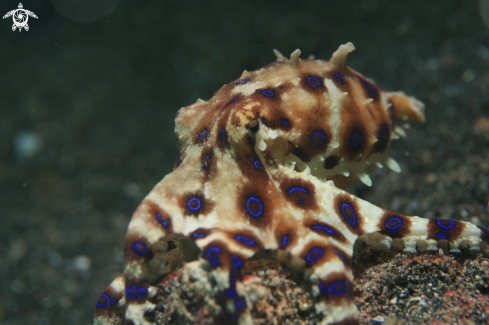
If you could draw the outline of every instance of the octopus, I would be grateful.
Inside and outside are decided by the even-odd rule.
[[[329,61],[300,58],[301,50],[296,50],[287,58],[275,49],[276,61],[254,72],[244,71],[239,79],[223,86],[208,102],[200,99],[194,104],[183,108],[177,113],[175,131],[181,154],[172,172],[156,185],[137,208],[129,224],[125,244],[125,272],[111,283],[99,297],[95,308],[94,324],[118,324],[117,319],[125,319],[125,324],[151,324],[144,314],[153,310],[156,287],[168,273],[183,265],[191,267],[194,273],[211,277],[219,294],[226,324],[251,324],[250,303],[252,298],[243,285],[243,265],[261,251],[275,251],[295,262],[300,261],[306,269],[317,314],[322,315],[322,324],[358,324],[358,312],[354,302],[352,260],[354,244],[360,235],[378,234],[377,246],[390,249],[394,241],[400,242],[405,252],[416,253],[422,245],[426,251],[438,251],[441,242],[446,243],[449,252],[460,252],[461,244],[473,251],[488,252],[489,231],[484,228],[467,222],[406,216],[385,210],[350,194],[345,189],[359,182],[372,186],[370,174],[385,165],[394,172],[400,172],[400,166],[388,153],[392,140],[405,136],[405,130],[396,124],[401,119],[424,122],[424,104],[402,92],[388,92],[346,65],[347,55],[355,49],[352,42],[339,46]]]

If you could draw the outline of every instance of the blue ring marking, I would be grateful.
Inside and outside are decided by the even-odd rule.
[[[450,229],[454,227],[455,223],[453,221],[449,220],[442,219],[438,219],[437,221],[440,227],[444,228],[445,229]],[[442,225],[443,224],[439,221],[443,221],[451,223],[451,225],[450,226],[446,226]]]
[[[158,211],[156,214],[156,216],[157,218],[160,223],[166,228],[168,228],[171,222],[170,221],[169,219],[166,223],[162,218],[161,215]]]
[[[305,202],[303,200],[299,200],[298,202],[299,204],[303,204]]]
[[[144,244],[140,242],[137,242],[133,244],[132,249],[136,254],[140,256],[144,256],[146,252],[146,248]],[[140,252],[138,249],[138,247],[142,249]]]
[[[125,289],[126,293],[126,297],[134,299],[136,299],[138,295],[138,288],[134,285],[130,287]],[[134,293],[130,293],[133,291],[134,291]]]
[[[336,233],[332,230],[324,226],[320,225],[316,225],[311,228],[313,229],[320,229],[328,233],[328,234],[332,234]]]
[[[443,239],[448,237],[448,233],[445,231],[439,231],[437,234],[437,236],[438,238]]]
[[[265,125],[267,124],[267,121],[264,117],[262,120]]]
[[[321,83],[319,79],[315,77],[311,76],[310,75],[307,79],[307,82],[314,88],[318,87]],[[312,80],[316,81],[317,85],[310,81]]]
[[[118,304],[118,300],[117,299],[113,299],[111,302],[112,305],[116,304],[117,302]]]
[[[194,197],[188,200],[187,205],[190,210],[195,211],[199,210],[201,207],[201,203],[199,199]],[[196,202],[199,204],[195,207],[192,207],[191,204],[191,202]]]
[[[221,132],[219,137],[222,139],[225,137],[226,133],[225,129],[223,128],[222,127]]]
[[[357,223],[357,219],[356,214],[352,206],[346,203],[343,203],[341,208],[343,215],[349,223],[353,225],[354,227]],[[350,220],[345,211],[345,207],[348,207],[351,211],[353,214],[353,220]]]
[[[351,143],[354,148],[358,148],[362,143],[363,139],[361,132],[357,130],[355,130],[352,135],[351,139]],[[355,143],[355,136],[356,134],[359,138],[360,139],[358,144]]]
[[[285,235],[282,240],[282,245],[284,248],[287,244],[287,240],[288,242],[289,235]]]
[[[202,233],[193,233],[192,236],[194,238],[204,238],[206,235]]]
[[[97,300],[96,306],[99,307],[104,307],[108,305],[110,301],[110,299],[106,294],[102,294],[99,296],[99,300],[102,297],[106,299],[105,303],[99,303]]]
[[[221,105],[218,105],[217,108],[220,108]]]
[[[204,129],[199,135],[200,139],[205,139],[207,137],[207,133],[208,133],[206,129]]]
[[[366,89],[370,94],[372,97],[376,97],[378,93],[377,92],[375,89],[370,87],[369,83],[365,80],[364,79],[363,83]]]
[[[338,81],[342,84],[345,85],[345,78],[344,80],[345,76],[344,75],[340,73],[336,73],[335,76]]]
[[[258,159],[254,161],[254,166],[258,169],[263,169],[263,165],[262,165],[260,160]]]
[[[309,193],[306,189],[298,187],[293,187],[295,188],[290,189],[288,193],[290,195],[295,191],[301,191],[307,194],[309,194]]]
[[[237,97],[234,97],[231,101],[227,103],[227,107],[228,106],[232,104],[238,100]]]
[[[287,125],[289,125],[289,122],[287,120],[283,119],[282,120],[282,124]]]
[[[238,308],[238,310],[242,308],[245,303],[245,301],[243,297],[237,296],[235,300],[235,306],[237,310]]]
[[[315,140],[315,139],[317,135],[321,135],[322,137],[322,139],[320,143],[315,146],[321,146],[325,141],[325,134],[322,132],[317,132],[313,135],[312,140],[313,145]]]
[[[254,246],[255,244],[255,243],[251,238],[241,235],[237,235],[235,238],[241,243],[248,246]]]
[[[220,248],[216,247],[213,247],[209,248],[206,254],[209,260],[209,262],[211,265],[211,266],[215,267],[219,265],[219,262]],[[214,253],[216,254],[213,254]]]
[[[308,253],[306,257],[307,261],[310,263],[312,263],[318,260],[323,254],[323,250],[319,248],[316,247],[316,248],[311,249]],[[311,256],[314,254],[315,254],[315,256]]]
[[[396,230],[397,229],[402,225],[402,221],[398,218],[391,218],[385,223],[386,227],[392,230]],[[392,221],[397,221],[398,223],[398,225],[397,226],[393,226],[389,225]]]
[[[266,89],[267,90],[263,90],[262,92],[265,96],[269,97],[273,97],[274,93],[272,90]]]
[[[335,249],[334,250],[335,254],[344,262],[346,261],[346,257],[339,251]]]
[[[347,286],[345,282],[343,281],[336,281],[329,285],[328,290],[327,288],[328,293],[335,295],[341,295],[346,293],[347,291]],[[337,286],[341,287],[339,289],[335,289],[335,287],[339,287]]]
[[[231,255],[231,259],[233,267],[236,271],[240,269],[241,268],[243,264],[242,260],[238,257],[234,255]]]
[[[138,289],[136,295],[136,296],[140,295],[138,296],[142,296],[146,295],[147,291],[146,289],[141,287],[141,288]]]
[[[247,203],[247,205],[246,207],[249,213],[254,217],[258,217],[262,215],[263,211],[263,206],[259,199],[253,196],[252,196],[248,199]],[[257,202],[260,208],[259,212],[255,213],[251,210],[250,206],[249,206],[252,201],[253,201]]]

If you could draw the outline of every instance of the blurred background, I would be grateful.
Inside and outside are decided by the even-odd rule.
[[[12,16],[0,21],[0,325],[29,324],[91,324],[93,307],[99,294],[123,269],[122,250],[126,228],[133,212],[141,200],[164,175],[170,172],[177,157],[173,128],[175,111],[201,98],[207,101],[220,86],[238,78],[244,69],[254,70],[276,59],[271,50],[275,47],[287,56],[298,47],[306,58],[310,53],[327,60],[339,45],[351,41],[358,49],[348,57],[348,64],[388,90],[403,90],[426,103],[427,122],[422,126],[401,122],[409,137],[394,142],[392,154],[404,171],[400,174],[380,169],[373,176],[373,188],[357,185],[349,191],[379,206],[408,215],[465,220],[488,227],[489,220],[489,0],[413,0],[409,1],[365,0],[349,1],[195,0],[146,1],[93,0],[27,0],[22,5],[39,17],[28,19],[29,31],[12,31]],[[1,0],[0,16],[18,7],[18,0]]]

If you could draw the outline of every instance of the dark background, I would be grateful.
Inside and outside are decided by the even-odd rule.
[[[489,29],[484,26],[482,17],[489,23],[489,4],[480,10],[478,1],[459,0],[401,1],[373,0],[348,1],[190,0],[153,1],[77,0],[23,1],[24,8],[33,11],[40,19],[29,18],[30,31],[12,32],[12,18],[0,20],[0,324],[91,324],[93,306],[99,294],[123,269],[122,249],[126,228],[132,213],[146,193],[171,169],[177,157],[173,131],[175,111],[199,98],[209,99],[219,87],[238,78],[244,69],[254,70],[274,60],[272,49],[276,48],[288,56],[296,47],[301,49],[303,58],[311,54],[327,60],[340,44],[352,41],[358,49],[348,57],[349,65],[376,81],[381,87],[392,90],[403,90],[426,103],[427,122],[423,125],[409,125],[408,138],[394,143],[392,154],[404,170],[400,175],[383,169],[374,174],[372,189],[359,184],[350,191],[371,202],[403,214],[465,220],[489,226]],[[0,4],[0,15],[17,8],[19,0],[3,0]]]

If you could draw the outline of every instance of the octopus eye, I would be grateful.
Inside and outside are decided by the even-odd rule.
[[[319,248],[316,247],[316,248],[311,249],[308,253],[306,257],[306,260],[310,263],[312,263],[318,260],[323,254],[323,250]]]
[[[342,84],[345,85],[345,77],[344,75],[340,73],[336,73],[335,76],[338,81]]]
[[[265,96],[269,97],[273,97],[274,96],[274,92],[272,90],[266,89],[267,90],[263,90],[262,92]]]
[[[321,84],[319,79],[315,77],[311,76],[310,75],[307,79],[308,84],[312,86],[314,88],[318,87]]]
[[[402,221],[398,218],[392,218],[388,220],[385,225],[386,225],[386,227],[392,230],[396,230],[397,229],[402,225]]]

